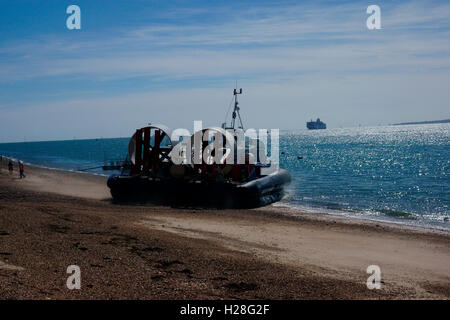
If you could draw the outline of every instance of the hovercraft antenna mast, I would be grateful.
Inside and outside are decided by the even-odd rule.
[[[222,124],[222,128],[225,129],[235,129],[236,121],[236,117],[240,118],[239,119],[239,124],[238,129],[244,129],[242,120],[239,111],[240,109],[238,105],[239,103],[237,99],[237,95],[242,94],[242,88],[239,89],[239,92],[236,87],[233,92],[234,98],[234,110],[233,110],[231,123],[229,127],[226,126],[226,122]]]
[[[239,106],[238,105],[237,95],[240,94],[242,94],[242,89],[241,87],[239,93],[235,87],[234,92],[234,100],[235,100],[233,113],[232,116],[232,122],[231,126],[234,130],[235,127],[236,115],[238,116],[240,125],[238,128],[243,129],[243,125],[239,110],[240,110]]]

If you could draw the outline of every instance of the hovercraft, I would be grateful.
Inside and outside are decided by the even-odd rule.
[[[223,124],[221,128],[216,127],[199,130],[191,136],[175,134],[164,125],[150,125],[136,130],[130,140],[126,159],[123,163],[120,174],[113,174],[108,179],[107,183],[114,201],[150,201],[155,203],[186,207],[196,206],[222,208],[251,208],[264,206],[281,200],[284,195],[284,187],[290,183],[291,178],[289,172],[279,168],[266,155],[266,144],[256,136],[245,137],[236,96],[242,93],[234,89],[234,109],[230,126]],[[235,128],[237,115],[241,126]]]

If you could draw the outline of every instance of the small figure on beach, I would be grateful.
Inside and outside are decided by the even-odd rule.
[[[9,160],[8,166],[9,174],[11,175],[13,172],[13,164],[11,160]]]
[[[24,171],[24,165],[22,161],[19,161],[19,165],[20,179],[25,178]]]

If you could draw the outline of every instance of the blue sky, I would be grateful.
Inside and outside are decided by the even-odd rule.
[[[164,1],[76,1],[0,0],[0,142],[128,136],[137,128],[149,123],[163,123],[173,128],[182,127],[192,130],[193,120],[203,120],[204,125],[219,125],[224,119],[236,79],[245,92],[240,99],[245,126],[258,128],[303,129],[310,118],[320,117],[331,127],[340,127],[450,118],[450,89],[450,3],[446,1]],[[66,7],[76,3],[81,9],[82,30],[66,29]],[[366,7],[375,3],[381,7],[381,30],[368,30],[366,26]]]

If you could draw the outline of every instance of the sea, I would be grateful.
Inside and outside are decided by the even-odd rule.
[[[450,124],[415,125],[340,128],[321,130],[290,130],[280,131],[280,167],[287,169],[291,173],[292,181],[288,188],[286,198],[274,205],[301,211],[306,211],[319,214],[332,214],[364,219],[378,220],[450,231]],[[103,171],[101,167],[105,160],[116,160],[125,159],[129,138],[97,139],[35,142],[5,143],[0,144],[0,155],[11,157],[35,165],[64,170],[89,172],[95,174],[110,175],[110,171]]]

